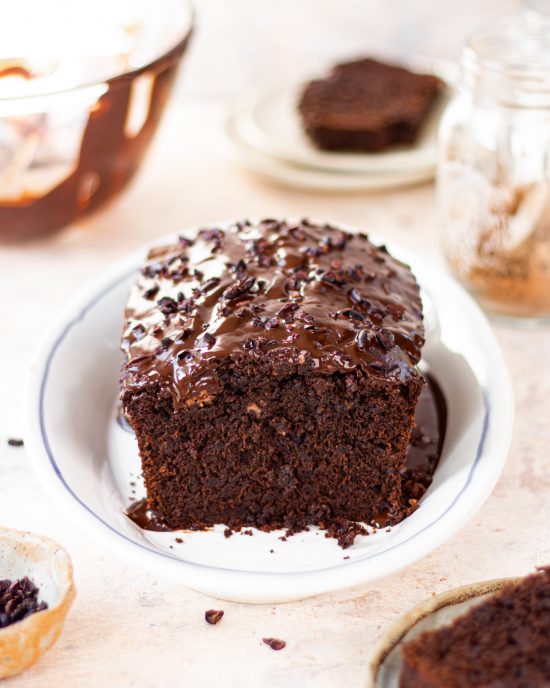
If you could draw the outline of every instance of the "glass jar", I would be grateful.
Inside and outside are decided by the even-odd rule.
[[[442,118],[439,141],[438,180],[438,209],[443,232],[445,254],[452,270],[488,311],[523,324],[535,324],[550,319],[550,20],[524,14],[501,20],[472,37],[464,47],[456,92]]]

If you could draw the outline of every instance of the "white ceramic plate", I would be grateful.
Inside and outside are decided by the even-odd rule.
[[[145,248],[114,265],[72,304],[47,335],[32,362],[27,389],[25,442],[44,487],[66,508],[72,521],[129,561],[180,581],[192,588],[225,599],[260,603],[289,601],[365,582],[391,573],[424,556],[458,531],[488,497],[503,467],[509,447],[513,417],[512,389],[503,359],[487,321],[470,297],[452,279],[417,257],[390,245],[393,254],[411,264],[423,288],[427,330],[425,360],[438,380],[447,399],[449,420],[442,456],[432,484],[415,513],[390,530],[358,538],[354,546],[344,551],[317,529],[280,541],[281,532],[254,532],[253,537],[236,534],[226,540],[221,525],[204,532],[154,533],[141,530],[124,515],[130,499],[130,483],[140,471],[135,439],[118,426],[114,418],[122,356],[119,349],[123,312],[129,289],[146,252]]]
[[[285,162],[312,170],[344,174],[419,173],[426,173],[434,170],[436,159],[436,140],[439,121],[449,99],[450,88],[444,89],[421,130],[418,140],[413,146],[391,148],[375,153],[344,153],[323,151],[315,147],[303,130],[298,110],[298,104],[307,79],[275,90],[264,91],[247,96],[237,106],[233,115],[235,128],[242,141],[251,148]],[[405,66],[416,71],[435,74],[444,80],[449,78],[452,68],[445,62],[416,58],[408,58]]]
[[[383,171],[376,173],[357,173],[349,174],[327,170],[311,169],[276,158],[254,147],[243,139],[236,125],[236,117],[232,115],[226,120],[223,131],[222,151],[232,160],[253,172],[267,178],[283,186],[311,191],[345,192],[372,191],[409,186],[431,180],[434,174],[433,167],[400,171]]]

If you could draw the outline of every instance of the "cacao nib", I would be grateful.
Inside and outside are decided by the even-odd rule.
[[[380,343],[384,349],[389,350],[395,345],[395,338],[392,332],[384,328],[382,328],[377,334],[377,338]]]
[[[195,306],[195,301],[191,298],[187,298],[189,299],[184,299],[178,304],[177,308],[178,312],[183,313],[189,313],[193,310]]]
[[[205,293],[209,291],[214,288],[220,284],[220,279],[216,277],[215,277],[206,281],[202,286],[202,292]]]
[[[173,298],[169,297],[163,297],[157,301],[158,306],[161,312],[165,315],[170,315],[178,311],[178,304]]]
[[[248,277],[229,288],[224,292],[223,297],[227,300],[232,300],[246,293],[251,289],[255,282],[255,277]]]
[[[143,292],[144,298],[151,300],[156,296],[159,290],[159,287],[160,286],[156,285],[149,288]]]
[[[224,610],[211,610],[213,609],[205,611],[205,618],[206,622],[212,625],[219,623],[224,615]]]
[[[283,640],[275,638],[262,638],[263,642],[267,645],[273,650],[277,651],[281,650],[286,647],[286,642]]]
[[[295,317],[302,322],[310,324],[312,324],[315,322],[313,317],[308,313],[302,310],[298,313],[297,313]]]
[[[224,234],[223,230],[216,228],[209,228],[200,230],[199,235],[206,241],[220,242],[224,239]]]
[[[339,286],[345,283],[345,279],[339,274],[333,271],[329,271],[324,273],[321,277],[321,281],[333,285],[337,285]]]
[[[209,349],[213,347],[216,342],[216,338],[211,334],[207,332],[206,331],[198,341],[197,344],[200,346],[205,346]]]
[[[349,293],[349,297],[353,304],[359,305],[363,303],[363,296],[360,291],[356,288],[352,288]]]
[[[47,609],[48,605],[42,601],[38,602],[38,597],[39,589],[27,576],[13,581],[9,580],[0,580],[0,629],[22,620],[32,614]]]
[[[294,302],[287,302],[278,312],[278,316],[286,320],[292,319],[293,321],[295,311],[299,308],[299,304]]]
[[[359,330],[357,337],[357,344],[359,348],[364,349],[368,348],[372,344],[375,339],[374,333],[370,330],[366,329]]]
[[[395,320],[400,320],[403,316],[405,310],[403,305],[390,303],[386,305],[386,309],[389,314],[392,315]]]
[[[343,309],[342,314],[349,318],[349,319],[363,321],[365,320],[365,315],[359,311],[352,309]]]

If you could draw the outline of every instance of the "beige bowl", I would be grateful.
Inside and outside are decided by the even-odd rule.
[[[398,688],[401,669],[401,644],[413,639],[417,635],[427,630],[431,630],[447,624],[486,597],[498,591],[506,584],[517,582],[521,578],[506,578],[479,582],[457,588],[426,600],[409,611],[389,627],[373,648],[369,661],[366,688]]]
[[[33,665],[50,648],[60,635],[64,621],[75,596],[72,565],[68,553],[58,544],[44,537],[27,532],[0,528],[0,579],[17,579],[27,576],[40,588],[39,599],[48,603],[48,609],[33,614],[22,620],[0,630],[0,679],[18,674]]]

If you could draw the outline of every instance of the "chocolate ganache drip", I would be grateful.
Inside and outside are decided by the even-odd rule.
[[[425,338],[418,285],[408,267],[388,254],[384,246],[377,247],[363,234],[352,234],[330,225],[319,225],[307,220],[294,222],[266,219],[256,222],[247,221],[221,227],[199,230],[194,238],[183,237],[169,245],[153,249],[130,296],[122,345],[128,360],[122,389],[136,389],[155,380],[169,389],[175,404],[208,402],[219,389],[215,362],[230,356],[263,356],[272,361],[274,374],[288,374],[294,366],[307,366],[324,375],[361,367],[370,374],[405,380],[410,376],[421,376],[416,367]]]

